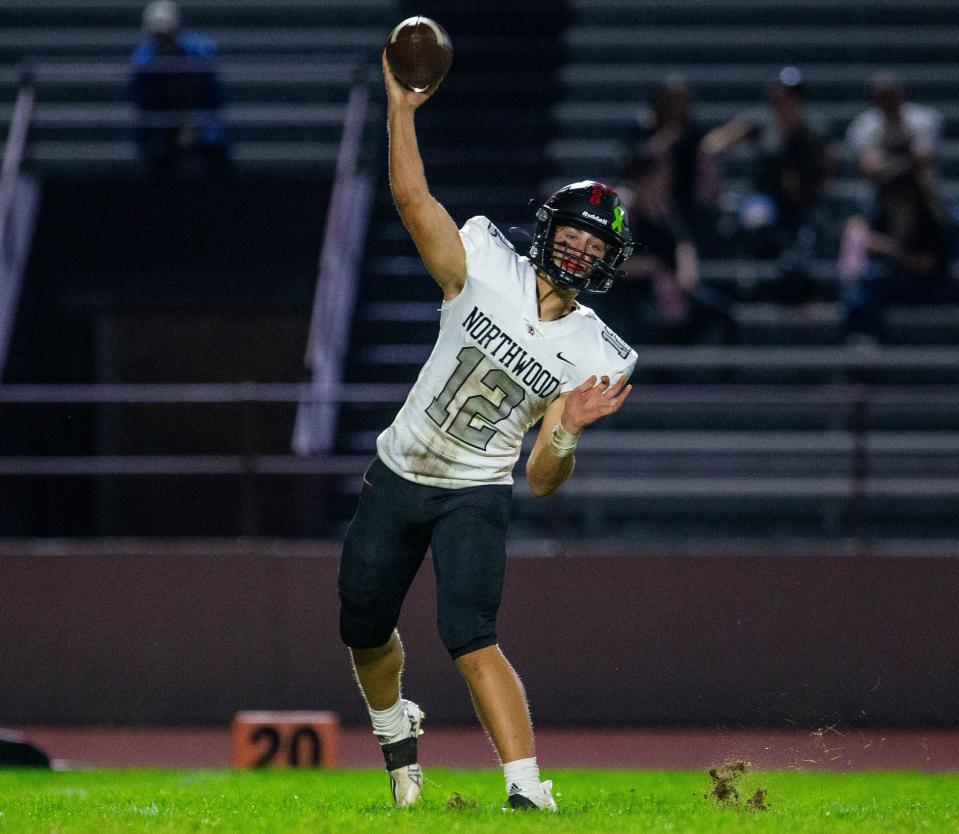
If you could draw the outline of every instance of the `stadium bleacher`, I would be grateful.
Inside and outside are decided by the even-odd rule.
[[[301,379],[317,256],[354,71],[373,65],[388,26],[399,14],[394,0],[235,2],[185,0],[181,5],[185,27],[217,39],[234,176],[219,182],[145,183],[132,140],[133,112],[128,93],[129,56],[141,37],[142,0],[101,0],[90,3],[0,0],[0,130],[6,130],[23,65],[31,66],[37,97],[27,149],[28,169],[43,181],[42,200],[4,383],[286,382]],[[231,484],[222,480],[142,478],[120,482],[113,477],[22,478],[3,480],[0,525],[7,535],[197,534],[228,535],[237,522]],[[51,404],[16,407],[6,403],[3,455],[98,455],[175,450],[190,454],[236,448],[235,407],[209,411],[176,406],[159,419],[155,404],[128,408],[108,403],[64,409]],[[288,453],[294,402],[260,409],[257,436],[266,451]],[[168,495],[186,504],[152,519],[140,510]],[[207,519],[189,518],[189,504],[207,503]]]
[[[772,263],[722,257],[703,261],[703,279],[737,297],[740,346],[640,347],[636,391],[622,413],[588,433],[575,476],[555,498],[532,499],[519,474],[513,535],[527,538],[596,537],[651,541],[733,538],[959,538],[959,317],[953,309],[896,309],[889,314],[889,343],[869,351],[841,345],[834,261],[822,256],[813,267],[824,301],[788,308],[752,300],[751,288],[771,276]],[[575,178],[616,179],[623,139],[650,91],[670,72],[686,76],[696,96],[696,115],[707,125],[716,125],[763,101],[765,84],[784,63],[799,65],[809,85],[810,111],[838,142],[850,119],[866,105],[868,81],[876,70],[895,70],[913,100],[934,104],[944,114],[943,191],[949,200],[959,197],[959,75],[952,46],[959,31],[959,3],[897,0],[791,3],[781,0],[576,0],[567,4],[437,1],[414,10],[437,17],[450,32],[457,53],[442,90],[416,117],[431,189],[458,222],[485,213],[502,228],[528,227],[527,200]],[[217,39],[231,137],[238,170],[276,178],[331,178],[352,70],[358,59],[374,59],[387,30],[407,12],[394,0],[347,2],[189,0],[182,3],[186,24]],[[30,155],[37,172],[51,179],[61,214],[49,206],[38,234],[49,274],[69,266],[69,253],[49,251],[67,211],[81,212],[82,178],[117,179],[136,175],[126,91],[127,58],[139,35],[140,0],[99,0],[79,7],[65,0],[0,0],[0,130],[7,126],[21,60],[31,57],[39,84]],[[344,378],[357,385],[410,385],[435,338],[439,298],[398,219],[383,176],[379,184]],[[361,470],[349,463],[314,487],[304,480],[266,488],[263,533],[339,535],[351,514]],[[168,486],[129,491],[145,507],[127,527],[90,525],[83,532],[229,533],[242,488],[232,484],[206,520],[182,508],[191,493]],[[280,301],[281,279],[268,287],[255,241],[247,239],[232,259],[246,269],[243,304],[285,314],[285,357],[296,356],[306,314],[302,284]],[[398,406],[392,395],[359,397],[341,406],[336,454],[365,460]],[[146,410],[142,442],[100,442],[119,420],[99,421],[74,452],[175,450]],[[240,453],[244,419],[232,405],[226,431],[163,414],[168,434],[193,431],[221,453]],[[237,307],[236,282],[212,283],[194,294],[189,276],[179,275],[177,304],[199,303],[211,320],[226,297]],[[273,403],[260,414],[262,453],[287,453],[290,409]],[[830,208],[837,225],[857,207],[867,188],[846,169],[830,189]],[[81,289],[103,302],[105,285],[120,286],[121,275],[88,268],[73,264],[73,301]],[[139,353],[122,361],[122,381],[174,381]],[[181,341],[155,323],[144,329],[166,350],[206,351],[217,339]],[[54,381],[110,382],[102,364],[77,362]],[[728,190],[742,190],[749,175],[749,155],[735,153],[726,164]],[[100,346],[145,324],[134,315],[122,327],[96,331]],[[167,366],[197,377],[208,366],[184,356]],[[244,354],[240,349],[220,381],[239,381]],[[296,223],[292,207],[271,226],[280,237]],[[128,306],[148,296],[151,277],[123,297]],[[280,363],[263,378],[291,381],[290,362]],[[317,516],[309,525],[291,518],[291,509]],[[82,337],[67,333],[72,348],[91,350]],[[116,492],[91,490],[94,505]],[[379,90],[378,67],[370,65],[371,88]],[[305,252],[308,234],[297,228],[296,239]],[[129,231],[118,250],[134,252]],[[316,513],[316,494],[329,511]]]
[[[299,0],[219,2],[215,0],[186,0],[181,5],[185,27],[212,37],[217,43],[225,103],[224,117],[230,129],[234,158],[246,169],[332,171],[354,65],[377,55],[385,24],[397,16],[397,0],[333,0],[321,3]],[[0,130],[6,129],[23,61],[30,61],[37,80],[38,98],[32,136],[32,160],[43,173],[86,171],[95,176],[136,171],[137,160],[130,138],[133,114],[128,91],[128,60],[141,37],[140,18],[145,3],[140,0],[99,0],[81,5],[60,0],[1,0],[0,25],[4,33],[0,53]]]

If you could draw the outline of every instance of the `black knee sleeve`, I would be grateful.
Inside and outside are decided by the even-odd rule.
[[[373,648],[384,645],[390,638],[397,623],[397,617],[384,616],[372,605],[358,605],[341,597],[341,604],[339,625],[341,641],[350,648]]]

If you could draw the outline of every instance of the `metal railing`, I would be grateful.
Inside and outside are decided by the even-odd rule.
[[[868,500],[902,491],[950,500],[959,497],[959,476],[911,471],[898,475],[874,466],[883,454],[950,456],[949,441],[959,436],[959,386],[875,386],[837,385],[658,385],[645,387],[623,407],[626,424],[641,425],[645,413],[657,416],[653,430],[613,426],[595,429],[584,441],[581,467],[552,509],[535,501],[530,510],[568,515],[575,501],[621,503],[623,499],[671,501],[675,499],[731,501],[744,498],[808,502],[842,507],[852,529],[863,529]],[[228,423],[214,413],[214,421],[230,436],[229,449],[211,453],[189,449],[159,454],[117,454],[113,444],[89,442],[77,455],[59,451],[22,453],[9,442],[13,454],[0,455],[0,478],[10,488],[15,479],[42,479],[174,477],[178,478],[229,477],[238,479],[237,529],[246,536],[260,533],[264,501],[270,498],[264,478],[316,477],[320,486],[343,494],[354,492],[374,452],[361,444],[361,451],[303,457],[280,450],[275,430],[266,441],[261,410],[295,404],[330,408],[342,404],[399,406],[407,396],[409,385],[335,384],[321,390],[309,384],[235,384],[186,384],[0,385],[0,412],[4,425],[19,407],[46,419],[82,417],[87,408],[109,428],[118,422],[108,409],[180,406],[231,409]],[[650,461],[650,455],[745,455],[757,461],[781,454],[774,431],[711,431],[716,447],[710,450],[703,431],[662,430],[661,414],[700,415],[699,425],[710,425],[711,416],[763,412],[813,415],[821,431],[805,429],[789,453],[790,472],[778,475],[759,466],[752,476],[695,466],[696,472],[630,470],[627,460]],[[918,410],[928,416],[940,415],[953,422],[948,434],[930,432],[920,438],[914,431],[900,441],[900,433],[880,430],[875,415]],[[826,472],[802,464],[833,454],[837,466]],[[516,496],[523,502],[529,497],[521,476],[517,478]],[[268,419],[293,420],[290,409]],[[145,438],[130,434],[128,449]],[[800,433],[781,432],[786,441]],[[145,446],[156,439],[147,433]]]
[[[341,382],[343,364],[349,345],[349,335],[375,186],[375,177],[362,162],[363,140],[370,104],[370,93],[366,65],[360,65],[356,70],[347,108],[322,246],[305,364],[311,375],[311,396],[300,401],[292,441],[293,450],[300,455],[328,452],[333,446],[337,414],[336,403],[323,395]]]
[[[822,434],[824,451],[836,446],[829,434],[842,426],[862,455],[869,455],[869,438],[878,431],[872,427],[872,415],[881,410],[921,408],[923,414],[959,415],[959,386],[782,385],[677,385],[645,386],[625,403],[621,415],[626,419],[669,409],[678,413],[709,415],[718,411],[751,413],[772,412],[813,414],[831,427],[820,432],[804,429],[800,451],[816,451],[818,434]],[[304,383],[198,383],[194,384],[34,384],[0,385],[0,415],[11,415],[13,407],[132,406],[239,406],[241,425],[254,425],[256,411],[263,406],[291,404],[333,408],[342,404],[400,406],[410,389],[408,384],[332,384],[323,388]],[[227,473],[254,470],[264,474],[309,473],[326,474],[355,472],[369,457],[368,449],[356,454],[324,454],[305,459],[296,455],[262,452],[257,431],[238,436],[237,454],[111,455],[79,456],[31,455],[0,455],[0,471],[5,475],[191,474]],[[594,452],[609,452],[618,445],[626,452],[652,449],[650,437],[676,438],[662,450],[678,451],[689,444],[689,451],[702,452],[704,430],[646,429],[601,426],[590,433],[584,446],[595,447]],[[737,444],[756,452],[775,451],[775,444],[760,440],[761,430],[720,431]]]
[[[34,109],[35,91],[32,73],[28,67],[22,73],[20,86],[14,108],[0,172],[0,380],[4,371],[25,268],[39,200],[39,187],[35,180],[22,172],[26,145]]]

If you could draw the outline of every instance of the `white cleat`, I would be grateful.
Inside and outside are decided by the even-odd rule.
[[[404,699],[404,706],[409,722],[409,731],[397,740],[381,745],[390,779],[394,805],[398,808],[408,807],[416,802],[421,794],[423,779],[422,769],[418,763],[417,738],[423,733],[422,724],[425,716],[417,704]]]
[[[522,789],[517,785],[511,785],[508,791],[507,803],[503,805],[502,811],[533,810],[557,812],[558,808],[556,803],[551,794],[552,780],[546,780],[540,784],[538,790],[531,791]]]
[[[389,771],[389,773],[394,804],[397,808],[403,808],[412,805],[420,798],[423,778],[422,769],[419,764],[412,764]]]

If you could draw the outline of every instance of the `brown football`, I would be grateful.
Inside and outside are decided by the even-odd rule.
[[[393,29],[389,36],[386,48],[387,61],[394,76],[401,84],[416,92],[424,92],[438,84],[449,70],[452,60],[452,43],[446,31],[438,23],[424,16],[414,16],[403,21]]]

